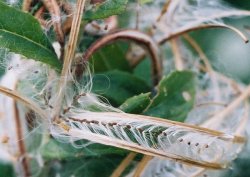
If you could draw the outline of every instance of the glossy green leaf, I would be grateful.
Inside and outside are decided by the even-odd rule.
[[[7,162],[0,160],[0,177],[14,177],[15,175],[15,174],[12,164],[9,162]]]
[[[105,46],[96,52],[95,52],[93,56],[91,56],[90,62],[94,69],[94,72],[97,73],[112,70],[116,69],[119,70],[125,71],[129,71],[133,70],[131,69],[127,60],[125,57],[128,49],[128,44],[120,42],[118,42],[116,43],[110,44]]]
[[[106,0],[102,3],[96,4],[95,5],[92,9],[86,11],[84,15],[84,19],[87,20],[93,20],[106,18],[110,16],[115,15],[121,14],[125,10],[127,6],[128,0]]]
[[[152,78],[151,69],[152,71],[151,67],[151,63],[148,57],[147,57],[142,61],[134,68],[133,73],[135,76],[145,81],[149,86],[152,85]]]
[[[0,1],[0,48],[7,48],[12,52],[20,54],[28,58],[32,59],[48,64],[58,70],[62,69],[61,68],[61,64],[58,59],[50,42],[46,36],[43,32],[38,21],[33,17],[29,14],[18,10],[7,5]]]
[[[98,156],[112,154],[123,155],[127,153],[127,151],[109,146],[93,143],[95,144],[89,144],[89,142],[87,141],[81,141],[81,143],[86,142],[84,143],[89,145],[88,146],[81,148],[77,148],[75,147],[71,144],[59,142],[53,139],[51,139],[45,144],[41,147],[40,151],[43,157],[48,160],[54,160],[52,159],[63,160],[69,160],[83,158],[81,157]]]
[[[151,101],[150,97],[150,93],[144,93],[146,94],[142,94],[134,96],[126,100],[119,108],[120,109],[125,112],[128,113],[139,114],[143,112],[147,107],[150,103]]]
[[[178,71],[171,73],[168,77],[164,77],[160,82],[158,86],[158,92],[156,96],[154,97],[152,102],[150,106],[146,112],[144,113],[147,115],[159,117],[177,121],[184,121],[188,113],[192,108],[194,103],[195,91],[195,80],[194,73],[193,73],[189,71]]]
[[[103,96],[109,100],[112,105],[117,106],[121,105],[124,101],[133,96],[138,94],[145,93],[150,91],[150,89],[146,83],[142,80],[129,73],[116,70],[112,71],[111,71],[100,74],[96,74],[93,78],[93,85],[92,92]]]

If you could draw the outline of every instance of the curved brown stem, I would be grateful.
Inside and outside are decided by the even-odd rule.
[[[195,27],[182,30],[173,34],[168,35],[162,39],[158,42],[159,44],[160,45],[161,45],[168,41],[169,40],[182,35],[187,33],[190,32],[198,30],[214,28],[225,28],[230,30],[234,32],[238,35],[243,39],[245,43],[248,43],[249,40],[248,39],[241,31],[234,27],[228,25],[220,24],[204,24],[206,25],[195,26]]]
[[[186,34],[187,33],[194,31],[205,29],[221,28],[225,28],[231,30],[241,37],[244,41],[246,43],[248,43],[248,38],[239,30],[238,29],[228,25],[224,25],[206,24],[207,25],[203,25],[192,27],[194,28],[185,29],[180,31],[167,36],[161,39],[157,42],[159,44],[157,45],[162,45],[169,41],[170,40],[175,38]],[[139,62],[135,63],[137,64],[142,60],[145,55],[145,53],[142,53],[135,59]]]
[[[83,56],[83,61],[85,61],[89,60],[90,56],[93,55],[95,51],[96,51],[107,44],[113,42],[117,40],[127,40],[135,42],[145,47],[148,51],[151,59],[152,64],[153,82],[156,86],[162,76],[162,65],[161,61],[159,57],[158,48],[157,44],[152,40],[152,38],[145,34],[139,31],[133,30],[120,30],[122,31],[117,31],[109,34],[96,41],[95,43],[90,46]]]

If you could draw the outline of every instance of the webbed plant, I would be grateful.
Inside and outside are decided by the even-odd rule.
[[[245,31],[224,23],[224,18],[250,16],[250,11],[233,8],[218,0],[166,0],[151,1],[105,0],[92,1],[78,0],[74,1],[54,0],[35,1],[31,0],[21,1],[0,1],[0,58],[2,71],[0,85],[0,176],[35,176],[86,177],[151,176],[220,176],[227,175],[231,168],[238,170],[232,164],[246,147],[248,138],[246,134],[249,111],[249,101],[250,87],[227,76],[214,69],[205,52],[193,36],[188,33],[219,28],[228,31],[248,45],[247,26]]]

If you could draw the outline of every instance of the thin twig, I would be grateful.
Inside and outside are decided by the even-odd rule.
[[[126,157],[115,170],[110,177],[117,177],[121,176],[123,172],[135,157],[137,153],[134,152],[130,152]]]
[[[174,56],[175,68],[180,71],[184,69],[184,64],[182,58],[180,49],[177,43],[178,42],[176,38],[172,39],[171,39],[170,43],[171,42],[172,51]]]
[[[195,105],[195,107],[199,107],[211,105],[215,105],[223,107],[224,107],[228,106],[224,103],[220,102],[204,102],[206,103],[202,103]]]
[[[162,65],[161,61],[159,57],[158,47],[156,43],[147,35],[141,32],[134,30],[121,30],[123,31],[119,31],[111,33],[103,37],[92,44],[83,56],[83,60],[85,61],[89,60],[90,56],[96,51],[107,44],[117,40],[130,40],[135,42],[146,47],[148,50],[151,59],[152,65],[152,69],[153,79],[154,85],[157,85],[162,76]]]
[[[223,80],[228,83],[231,83],[235,90],[237,90],[239,93],[243,89],[237,82],[230,78],[214,70],[211,65],[209,61],[209,60],[206,55],[202,49],[198,44],[190,35],[186,34],[182,36],[191,46],[196,51],[200,58],[203,62],[205,66],[205,69],[203,66],[199,66],[202,71],[204,72],[208,72],[210,75],[214,83],[213,83],[216,87],[216,83],[218,79]]]
[[[140,2],[141,1],[137,0],[136,9],[136,20],[135,29],[138,30],[139,30],[139,25],[140,11]]]
[[[161,45],[168,41],[169,40],[182,35],[190,32],[204,29],[215,28],[223,28],[228,29],[234,32],[240,37],[242,38],[245,43],[248,43],[249,40],[248,40],[247,36],[242,33],[241,31],[236,28],[229,25],[219,24],[206,24],[204,25],[196,26],[192,28],[184,29],[182,30],[169,35],[168,35],[160,40],[158,43]]]
[[[29,108],[35,112],[43,118],[47,119],[47,115],[46,115],[45,111],[44,111],[35,103],[33,101],[26,98],[22,96],[17,92],[13,90],[11,90],[8,88],[1,86],[0,87],[0,93],[9,97],[13,98],[13,99],[22,103]]]
[[[158,22],[161,21],[161,20],[163,16],[168,10],[168,8],[172,0],[167,0],[163,6],[163,7],[160,14],[157,19],[156,21]]]
[[[170,40],[179,36],[181,36],[190,32],[196,31],[198,30],[218,28],[225,28],[230,30],[234,32],[243,39],[245,43],[248,43],[248,39],[241,31],[234,27],[228,25],[208,24],[204,24],[206,25],[194,26],[196,27],[181,30],[172,34],[170,34],[166,36],[158,41],[157,40],[158,45],[162,45],[169,41]],[[139,57],[138,55],[136,59],[138,62],[135,64],[137,64],[144,58],[145,54],[146,53],[141,53]]]
[[[198,44],[190,35],[186,34],[185,33],[182,37],[193,47],[198,54],[200,58],[204,63],[207,70],[209,72],[213,71],[212,67],[209,62],[209,60],[201,48]]]
[[[214,87],[215,95],[215,99],[216,101],[220,101],[221,99],[221,95],[219,87],[218,79],[215,75],[215,73],[209,61],[209,60],[201,48],[198,44],[192,37],[187,34],[184,34],[183,36],[185,40],[189,43],[198,54],[203,62],[209,75],[210,75],[212,84]]]
[[[24,139],[22,128],[22,125],[20,117],[19,112],[16,101],[14,101],[14,114],[16,130],[18,146],[20,153],[20,157],[24,159],[21,159],[22,167],[23,165],[24,175],[25,177],[29,177],[31,174],[30,175],[30,170],[28,160],[26,156],[26,149]]]
[[[58,102],[56,103],[59,103],[57,107],[55,109],[55,118],[57,117],[60,111],[63,98],[64,98],[65,87],[67,83],[68,77],[70,73],[71,65],[74,58],[76,46],[78,39],[80,28],[81,20],[82,18],[85,5],[85,0],[78,0],[76,6],[77,8],[73,18],[72,26],[69,38],[69,41],[66,47],[64,59],[63,68],[61,74],[61,78],[59,87]]]
[[[144,156],[138,165],[133,176],[134,177],[140,177],[142,172],[143,172],[143,170],[147,164],[153,157],[152,156],[144,155]]]
[[[45,29],[47,27],[47,23],[45,19],[43,18],[43,14],[45,10],[45,7],[43,6],[41,7],[37,10],[37,11],[34,16],[40,23]]]
[[[22,9],[24,12],[29,12],[32,1],[33,0],[23,0]]]

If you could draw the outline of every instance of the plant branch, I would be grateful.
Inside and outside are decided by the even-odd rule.
[[[198,44],[190,35],[186,34],[185,34],[182,36],[191,46],[198,54],[201,60],[203,61],[206,68],[209,73],[213,71],[213,69],[211,65],[210,64],[209,60],[201,48]]]
[[[143,172],[144,169],[147,164],[153,157],[152,156],[144,155],[142,159],[138,165],[133,176],[134,177],[140,177],[142,172]]]
[[[248,43],[249,39],[248,41],[247,35],[246,37],[241,31],[234,27],[228,25],[220,24],[206,24],[204,25],[196,26],[191,28],[185,29],[182,30],[166,36],[167,37],[162,38],[158,43],[160,44],[158,45],[162,45],[169,40],[174,38],[185,34],[190,32],[204,29],[215,28],[225,28],[230,30],[234,32],[241,38],[242,38],[245,43]]]
[[[30,172],[27,156],[26,158],[26,151],[24,139],[23,134],[21,121],[17,105],[16,101],[14,101],[14,114],[16,130],[18,146],[20,154],[20,157],[24,157],[23,158],[21,161],[23,167],[24,173],[24,177],[29,177],[31,175]]]
[[[162,45],[169,41],[170,40],[183,35],[187,34],[187,33],[199,30],[207,29],[220,28],[225,28],[230,30],[234,32],[243,39],[245,43],[248,43],[248,39],[241,31],[234,27],[227,25],[219,24],[221,25],[210,24],[206,24],[204,25],[196,26],[192,28],[184,29],[183,29],[172,34],[166,36],[158,41],[157,40],[158,45]],[[137,61],[136,65],[137,64],[142,60],[145,55],[145,53],[141,53],[139,57],[138,55],[136,59]]]
[[[152,39],[147,35],[141,32],[134,30],[124,30],[120,31],[114,32],[103,37],[92,44],[83,56],[83,60],[85,61],[89,60],[90,56],[94,54],[95,50],[96,51],[107,44],[117,40],[128,40],[133,41],[137,43],[146,47],[148,51],[151,58],[152,66],[153,79],[154,85],[157,85],[162,76],[162,65],[161,61],[159,57],[158,47]]]
[[[47,115],[46,115],[45,111],[42,110],[37,104],[30,100],[22,96],[17,92],[8,88],[1,86],[0,87],[0,93],[9,97],[13,98],[13,99],[22,103],[29,108],[35,112],[42,117],[42,118],[47,119]]]
[[[44,10],[45,12],[45,7],[43,6],[41,7],[37,10],[37,11],[34,16],[40,23],[45,29],[47,25],[46,19],[45,21],[43,17]]]
[[[57,107],[55,109],[55,118],[57,117],[60,111],[63,98],[64,98],[65,87],[67,84],[68,79],[70,72],[72,62],[74,58],[76,46],[79,34],[81,21],[82,18],[85,5],[85,0],[78,0],[76,6],[77,7],[76,12],[73,17],[73,20],[70,34],[69,39],[69,41],[66,47],[64,58],[63,68],[61,74],[61,78],[59,87],[58,102],[59,103]]]
[[[164,3],[166,4],[164,4],[160,14],[157,19],[156,21],[158,22],[161,21],[161,20],[163,16],[168,10],[170,4],[172,0],[169,0]]]
[[[23,0],[22,9],[24,12],[29,12],[32,1],[33,0]]]
[[[180,71],[184,69],[184,64],[182,58],[180,49],[178,44],[177,43],[178,41],[177,40],[179,39],[175,38],[170,40],[173,54],[174,56],[175,68]]]
[[[135,156],[138,154],[134,152],[130,152],[126,157],[115,170],[110,177],[117,177],[121,176],[123,172],[135,157]]]
[[[221,99],[221,95],[218,83],[218,79],[215,74],[215,72],[212,67],[209,61],[209,60],[201,48],[198,44],[192,37],[187,34],[184,34],[183,36],[185,40],[189,43],[198,54],[203,62],[206,68],[206,72],[210,75],[212,84],[214,86],[215,94],[215,99],[216,101],[220,101]]]
[[[227,81],[228,82],[232,82],[232,84],[236,84],[237,86],[237,83],[231,79],[227,78],[227,77],[216,72],[215,72],[210,64],[208,59],[203,51],[193,38],[192,38],[188,35],[183,35],[184,39],[186,39],[189,43],[196,51],[197,52],[204,63],[206,68],[206,71],[211,75],[213,84],[217,86],[217,88],[218,92],[219,92],[219,90],[217,78],[218,76]],[[221,121],[225,118],[227,114],[228,114],[236,108],[241,102],[243,100],[247,98],[247,95],[243,93],[238,98],[229,105],[221,112],[217,114],[210,119],[204,123],[204,126],[208,127],[210,126],[217,121],[217,116],[219,116],[221,120],[219,121]],[[218,95],[220,93],[218,93],[216,94]],[[239,89],[242,90],[242,88]],[[246,91],[247,93],[247,90]]]

